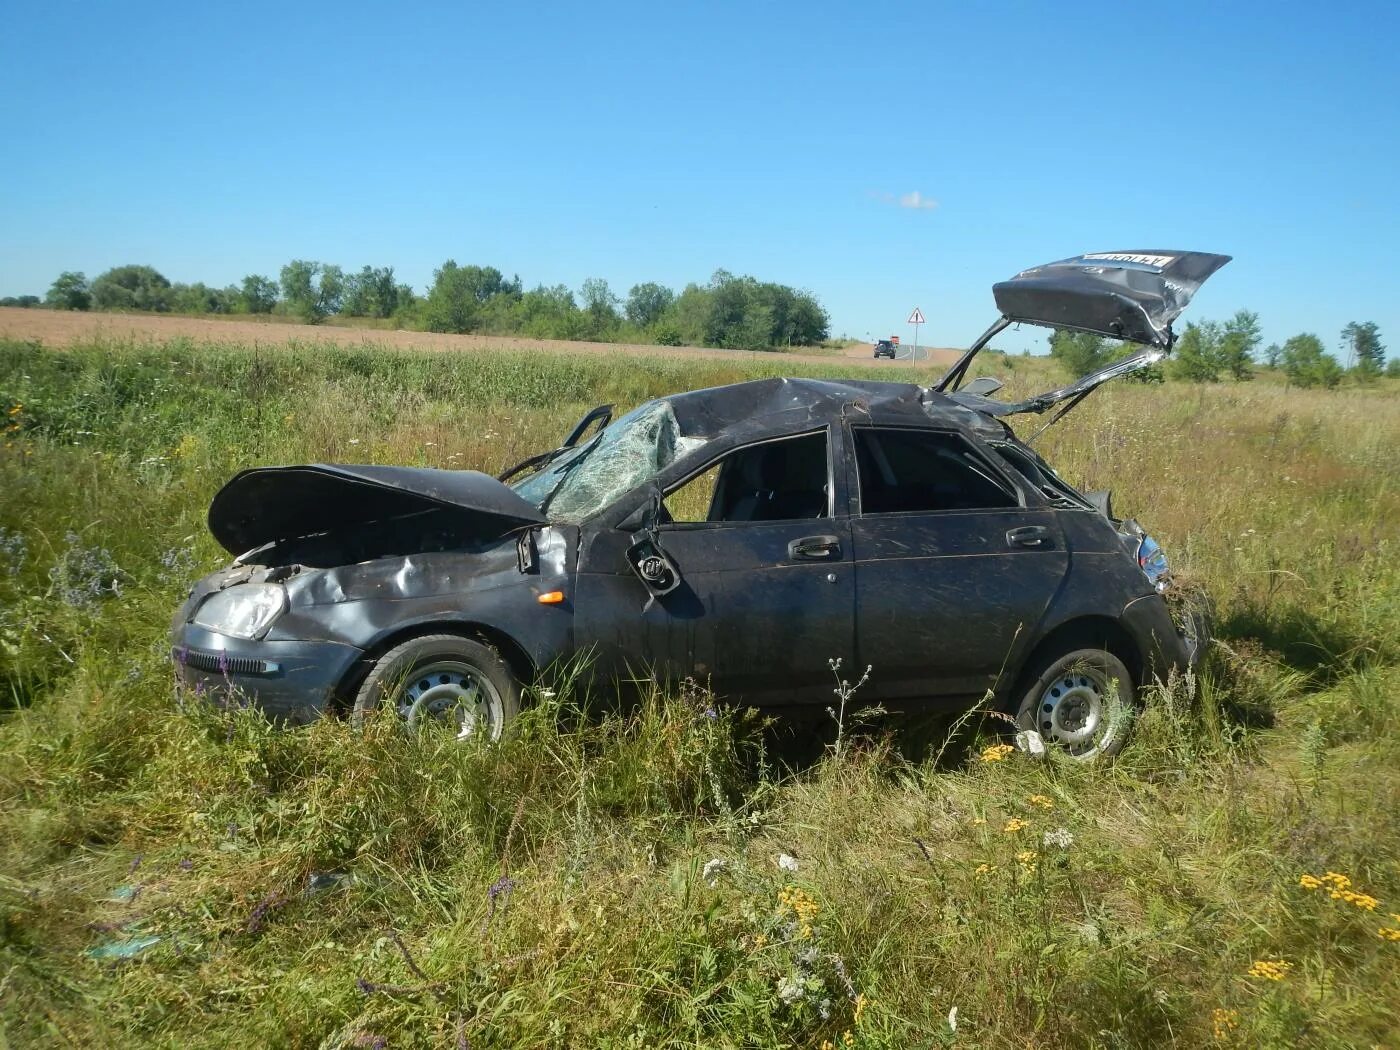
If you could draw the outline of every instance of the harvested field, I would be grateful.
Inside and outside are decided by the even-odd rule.
[[[653,357],[772,360],[776,355],[785,360],[827,364],[835,358],[863,363],[875,369],[897,367],[899,362],[872,359],[872,344],[862,343],[835,352],[809,351],[776,352],[538,339],[502,336],[448,334],[333,325],[309,325],[280,321],[21,309],[0,307],[0,338],[36,341],[55,347],[94,341],[140,341],[161,342],[182,338],[203,342],[249,344],[315,343],[359,347],[370,345],[384,348],[440,351],[467,350],[642,355]],[[932,349],[930,359],[933,364],[951,363],[960,351],[949,349]]]

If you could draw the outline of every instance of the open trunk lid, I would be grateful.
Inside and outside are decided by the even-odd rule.
[[[1175,338],[1170,327],[1203,283],[1231,257],[1207,253],[1153,250],[1086,254],[1029,269],[993,286],[993,295],[1002,316],[1010,321],[1083,331],[1169,350]]]
[[[208,523],[212,535],[229,552],[236,555],[270,543],[446,508],[457,511],[480,533],[497,537],[519,527],[544,523],[545,518],[537,508],[498,480],[480,472],[395,466],[312,464],[254,468],[240,472],[216,494],[209,508]]]

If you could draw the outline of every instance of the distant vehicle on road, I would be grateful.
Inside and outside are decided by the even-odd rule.
[[[896,358],[898,347],[898,341],[895,339],[882,339],[875,342],[873,358],[878,359],[886,357],[892,360]]]

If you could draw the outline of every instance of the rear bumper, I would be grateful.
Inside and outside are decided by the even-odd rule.
[[[1166,681],[1174,671],[1178,674],[1198,668],[1208,645],[1208,620],[1204,615],[1180,617],[1185,622],[1179,623],[1160,594],[1149,594],[1131,601],[1123,610],[1121,623],[1133,638],[1143,658],[1144,683],[1155,679]]]
[[[363,655],[363,651],[347,644],[321,641],[248,641],[225,636],[187,624],[173,634],[171,655],[179,681],[193,693],[232,703],[249,703],[263,710],[270,718],[296,723],[309,722],[323,715],[336,691]]]

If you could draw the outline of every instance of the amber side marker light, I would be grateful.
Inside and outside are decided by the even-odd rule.
[[[562,603],[565,599],[564,593],[558,590],[543,593],[537,596],[537,601],[541,604],[557,604]]]

